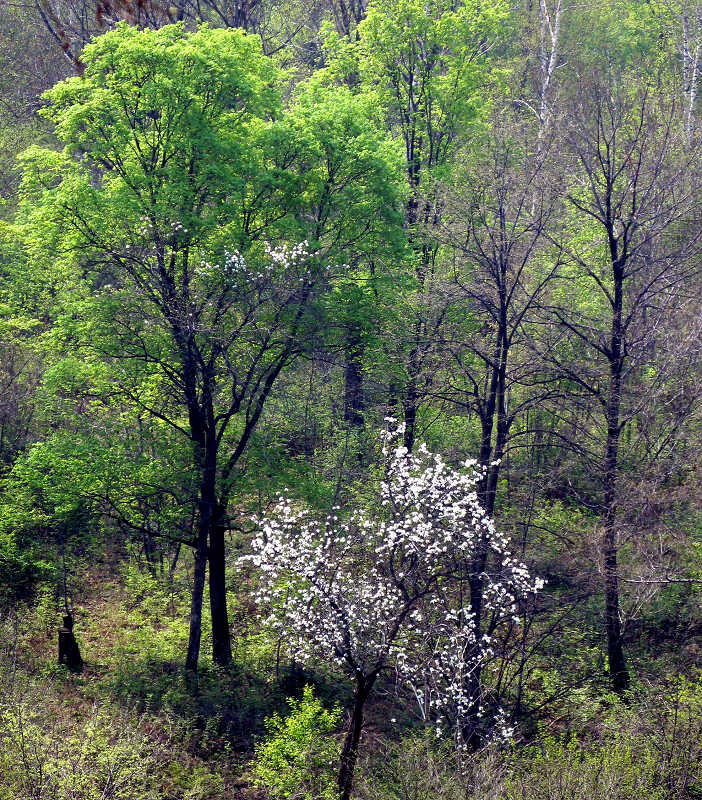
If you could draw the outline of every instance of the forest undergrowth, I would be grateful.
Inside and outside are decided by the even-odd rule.
[[[0,711],[1,797],[78,800],[113,798],[176,800],[261,800],[265,798],[334,798],[334,772],[349,690],[332,676],[281,663],[277,643],[261,633],[234,596],[229,597],[234,624],[233,661],[226,671],[205,660],[195,682],[182,671],[181,652],[186,641],[187,575],[181,571],[172,579],[155,577],[134,559],[111,552],[97,565],[91,556],[81,564],[75,590],[90,600],[75,605],[76,631],[85,666],[79,675],[56,663],[56,628],[60,621],[60,602],[51,583],[40,589],[38,600],[16,605],[3,619],[0,673],[3,689]],[[492,743],[458,761],[452,742],[439,739],[410,712],[400,689],[389,681],[369,709],[365,731],[366,750],[359,767],[355,797],[365,800],[636,800],[694,800],[702,795],[702,683],[699,674],[697,635],[688,631],[685,673],[669,679],[670,661],[678,658],[679,641],[654,640],[636,656],[647,666],[646,677],[623,698],[608,694],[596,672],[571,683],[556,676],[574,674],[583,667],[569,662],[575,653],[562,652],[560,664],[534,676],[534,696],[553,688],[557,694],[543,710],[536,708],[524,732],[509,744]]]

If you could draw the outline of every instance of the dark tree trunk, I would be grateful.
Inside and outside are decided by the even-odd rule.
[[[157,556],[158,556],[156,543],[150,531],[148,529],[143,532],[143,546],[144,554],[148,570],[152,577],[156,578],[156,572]]]
[[[407,150],[407,175],[411,194],[405,208],[405,223],[408,233],[408,242],[415,251],[418,260],[415,269],[418,287],[423,292],[427,271],[427,249],[417,239],[416,227],[419,218],[420,210],[419,192],[421,179],[422,162],[417,150],[413,134],[406,142]],[[422,321],[419,317],[415,322],[411,349],[407,361],[408,378],[402,402],[405,428],[403,444],[410,453],[413,449],[416,436],[416,419],[419,401],[419,390],[418,383],[421,370],[421,361],[420,348],[422,329]]]
[[[403,402],[405,431],[404,432],[403,443],[407,450],[411,452],[414,447],[416,432],[417,397],[416,386],[416,382],[414,378],[410,378],[408,384],[405,398]]]
[[[368,676],[358,676],[356,683],[353,708],[348,730],[342,750],[338,775],[338,787],[340,800],[350,800],[353,784],[354,775],[358,754],[359,743],[362,730],[364,706],[377,676],[372,674]]]
[[[629,678],[624,654],[620,618],[616,532],[617,516],[617,478],[619,439],[621,431],[620,422],[621,386],[623,363],[622,347],[623,343],[622,321],[623,283],[622,267],[615,263],[613,272],[615,280],[610,352],[610,373],[607,403],[607,436],[604,461],[603,492],[603,510],[604,524],[602,548],[604,579],[606,631],[608,650],[608,665],[612,689],[619,694],[629,686]]]
[[[363,394],[362,353],[362,343],[358,331],[352,331],[349,336],[346,349],[345,384],[345,421],[351,425],[357,427],[363,424],[364,399]]]
[[[173,584],[175,573],[177,566],[180,554],[181,548],[181,542],[177,542],[175,550],[173,557],[169,566],[168,579],[170,584]]]
[[[206,568],[209,560],[210,602],[213,642],[213,659],[216,664],[227,665],[231,659],[231,649],[226,604],[225,554],[224,527],[224,508],[217,502],[218,444],[215,414],[212,403],[212,376],[208,369],[202,377],[203,386],[200,398],[196,389],[197,368],[193,361],[188,344],[176,328],[176,335],[183,344],[183,360],[189,421],[194,450],[194,458],[201,475],[193,591],[191,602],[190,631],[186,664],[186,669],[195,673],[198,664],[201,633],[202,613]]]
[[[186,659],[186,670],[195,673],[198,668],[201,634],[203,596],[204,592],[206,567],[207,563],[207,536],[200,531],[198,537],[198,542],[195,550],[194,575],[191,601],[189,638]]]
[[[629,687],[629,676],[625,659],[619,614],[618,574],[617,553],[615,538],[614,520],[608,520],[605,527],[604,540],[605,600],[606,625],[608,648],[608,662],[611,684],[614,692],[621,693]]]
[[[80,672],[83,667],[83,662],[78,645],[73,632],[73,619],[71,614],[67,613],[63,619],[63,627],[58,629],[58,663],[67,667],[74,672]]]
[[[490,457],[490,462],[485,464],[487,470],[485,491],[482,500],[482,504],[487,516],[492,517],[494,514],[497,488],[503,459],[511,422],[507,412],[507,363],[509,344],[507,337],[507,324],[506,316],[501,322],[500,337],[501,341],[500,356],[497,368],[496,395],[493,407],[493,412],[496,416],[496,428],[495,441]]]
[[[492,366],[490,372],[490,378],[486,396],[480,405],[481,433],[481,445],[479,455],[479,463],[484,472],[484,476],[478,487],[478,494],[481,504],[488,514],[491,515],[494,507],[494,497],[491,502],[488,487],[490,472],[490,465],[493,460],[493,434],[498,403],[500,372],[499,365],[503,359],[502,346],[502,337],[499,331],[492,358]]]
[[[405,428],[403,444],[410,453],[413,449],[416,437],[416,420],[419,402],[418,382],[420,373],[420,358],[418,341],[420,336],[420,324],[418,321],[415,332],[415,343],[410,353],[407,365],[408,377],[406,388],[402,402]]]
[[[225,528],[222,509],[217,507],[210,530],[209,567],[210,604],[212,626],[213,648],[213,661],[220,666],[225,666],[230,663],[232,657],[226,598],[225,553]]]
[[[186,660],[186,670],[193,673],[197,672],[200,649],[203,601],[208,552],[209,533],[214,505],[214,496],[216,476],[216,452],[208,452],[205,425],[205,417],[198,398],[197,385],[197,376],[198,370],[192,352],[192,339],[182,331],[179,324],[173,323],[174,338],[181,348],[181,356],[190,429],[193,446],[194,463],[201,475],[200,495],[198,505],[198,519],[195,543],[194,570],[190,615],[189,639]]]
[[[500,462],[503,456],[510,425],[506,405],[507,365],[509,346],[507,320],[507,309],[503,292],[501,292],[501,308],[487,394],[482,406],[481,423],[482,430],[479,462],[485,473],[479,488],[479,499],[487,516],[492,517],[494,513],[496,494],[500,471]],[[471,609],[477,640],[480,641],[483,629],[482,609],[484,588],[482,576],[487,566],[489,543],[484,536],[479,543],[470,567],[469,585]],[[478,664],[467,679],[467,692],[471,702],[463,731],[464,742],[473,750],[477,750],[482,744],[481,724],[479,715],[481,696],[481,668]],[[504,286],[505,276],[503,272],[501,281]]]

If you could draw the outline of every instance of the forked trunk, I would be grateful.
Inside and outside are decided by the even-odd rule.
[[[506,309],[503,305],[494,349],[493,364],[482,416],[482,433],[479,460],[485,474],[479,486],[479,498],[486,515],[491,518],[494,513],[496,495],[500,472],[500,462],[503,456],[509,430],[506,403],[507,359],[508,353]],[[488,562],[489,544],[487,536],[483,535],[479,541],[469,569],[470,606],[475,628],[476,641],[480,641],[483,631],[483,604],[484,586],[483,575]],[[462,731],[463,740],[471,750],[476,750],[482,745],[482,737],[480,712],[482,671],[479,657],[475,662],[475,666],[466,680],[466,692],[469,699],[469,708],[465,724]]]

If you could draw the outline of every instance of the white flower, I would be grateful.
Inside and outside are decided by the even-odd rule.
[[[299,507],[283,491],[271,515],[258,523],[261,533],[252,540],[252,555],[241,560],[258,566],[261,579],[256,601],[270,609],[265,622],[279,634],[290,654],[304,664],[320,658],[330,660],[353,674],[368,675],[391,666],[421,700],[422,714],[432,716],[439,737],[443,721],[451,723],[460,741],[463,723],[481,698],[473,696],[476,670],[488,665],[495,654],[494,638],[479,628],[472,610],[457,602],[467,592],[454,591],[465,578],[465,565],[473,564],[478,548],[489,547],[497,559],[499,575],[482,572],[484,610],[498,620],[519,622],[517,601],[543,587],[543,580],[531,578],[526,566],[514,560],[507,550],[506,538],[498,533],[478,502],[476,487],[483,474],[468,461],[467,471],[455,470],[422,446],[415,455],[399,444],[403,429],[399,426],[382,434],[387,475],[379,487],[379,509],[372,514],[357,508],[346,515],[337,507],[321,522]]]

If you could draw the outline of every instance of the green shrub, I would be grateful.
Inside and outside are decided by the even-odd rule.
[[[395,742],[384,742],[360,765],[355,800],[700,800],[702,796],[702,682],[678,678],[665,687],[658,687],[628,706],[612,697],[607,702],[587,704],[586,696],[581,694],[583,713],[574,729],[579,735],[547,735],[528,746],[516,745],[509,749],[492,745],[463,757],[449,742],[437,740],[429,735],[414,734]]]
[[[336,800],[335,771],[340,757],[340,748],[337,739],[332,735],[340,721],[341,709],[326,710],[314,695],[311,686],[305,686],[301,700],[289,699],[290,713],[285,719],[276,714],[265,721],[270,737],[256,748],[256,762],[253,770],[256,784],[267,789],[274,800]]]
[[[118,715],[96,707],[82,723],[77,723],[71,709],[65,707],[57,698],[45,699],[40,688],[35,688],[27,694],[2,703],[0,707],[0,800],[31,798],[35,800],[154,800],[158,795],[151,779],[155,762],[150,743],[139,727],[139,719],[127,710]]]
[[[574,738],[568,741],[547,739],[539,747],[529,748],[521,754],[513,774],[506,783],[505,800],[625,800],[665,800],[666,796],[662,788],[656,786],[656,764],[651,752],[643,743],[629,736],[619,736],[593,749],[584,749]]]

